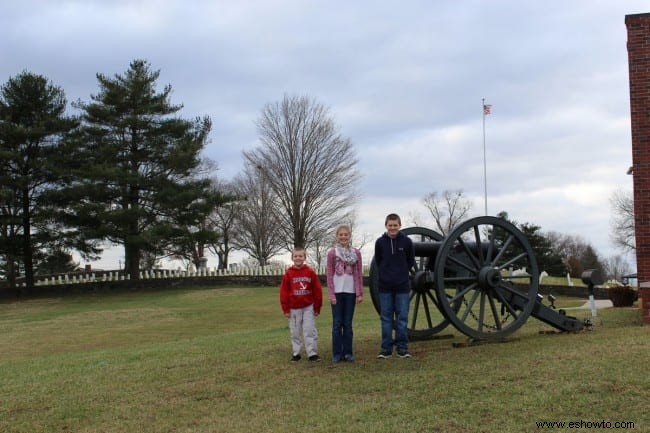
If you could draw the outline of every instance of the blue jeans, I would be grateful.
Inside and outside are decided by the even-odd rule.
[[[407,323],[410,297],[410,292],[384,292],[380,291],[379,294],[381,325],[382,333],[381,352],[392,352],[394,346],[400,351],[406,351],[408,347]],[[395,330],[395,335],[393,340],[393,330]]]
[[[333,318],[332,331],[332,350],[333,360],[338,361],[342,359],[352,357],[352,346],[353,334],[352,323],[356,302],[356,295],[351,293],[336,293],[336,304],[331,305]]]

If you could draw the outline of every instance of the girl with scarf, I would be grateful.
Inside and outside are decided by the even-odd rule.
[[[336,234],[336,245],[328,250],[326,271],[327,283],[333,318],[332,337],[332,350],[333,362],[337,363],[343,360],[350,362],[354,361],[352,346],[353,334],[352,321],[356,304],[363,301],[362,261],[359,249],[350,246],[351,230],[349,225],[342,224],[337,227]]]

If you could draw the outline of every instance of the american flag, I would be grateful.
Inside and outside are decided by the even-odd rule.
[[[489,115],[491,113],[491,109],[492,105],[490,104],[484,104],[483,107],[483,114],[485,115]]]

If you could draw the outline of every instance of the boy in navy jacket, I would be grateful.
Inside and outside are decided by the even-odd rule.
[[[377,358],[391,358],[394,345],[397,350],[397,356],[401,358],[411,358],[408,348],[407,324],[410,295],[410,269],[415,266],[415,257],[413,243],[410,238],[401,232],[401,218],[396,214],[389,214],[385,220],[386,232],[376,240],[374,257],[378,273],[378,283],[382,336],[381,350]],[[395,334],[393,339],[393,329]]]

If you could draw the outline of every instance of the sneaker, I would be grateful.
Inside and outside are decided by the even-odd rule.
[[[349,354],[344,356],[344,360],[347,362],[354,362],[355,360],[354,356]]]
[[[382,359],[386,359],[391,358],[392,354],[391,352],[383,351],[381,351],[377,356],[377,358]]]
[[[337,363],[341,362],[342,359],[338,356],[334,356],[332,359],[332,362],[336,364]]]
[[[296,355],[292,355],[291,362],[296,362],[301,360],[301,355],[299,354],[294,354]]]
[[[316,354],[314,355],[309,356],[308,360],[311,361],[320,361],[321,359],[319,355]]]
[[[410,358],[412,357],[410,353],[406,350],[401,350],[397,352],[397,356],[400,358]]]

